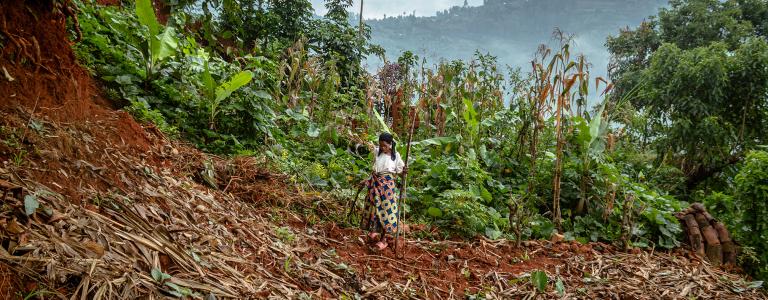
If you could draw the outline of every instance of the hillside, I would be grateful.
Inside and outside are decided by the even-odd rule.
[[[622,0],[618,1],[606,0],[575,1],[555,0],[529,1],[525,0],[486,0],[483,5],[475,7],[454,7],[430,17],[396,16],[366,22],[371,26],[373,42],[381,45],[386,49],[390,59],[395,59],[402,51],[410,50],[435,62],[441,58],[452,59],[470,59],[476,50],[499,57],[499,63],[526,68],[538,45],[550,39],[553,29],[558,28],[569,34],[576,34],[576,49],[591,58],[598,73],[604,73],[608,60],[607,52],[604,48],[605,37],[616,32],[621,28],[636,24],[654,13],[667,2],[663,0]],[[378,64],[373,60],[368,61],[372,64]]]

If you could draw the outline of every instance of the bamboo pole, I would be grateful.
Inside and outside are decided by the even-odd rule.
[[[404,218],[403,205],[407,197],[407,172],[402,173],[402,188],[400,192],[398,204],[398,228],[395,237],[395,249],[394,249],[396,257],[400,258],[402,253],[398,251],[399,241],[399,236],[401,232],[403,226],[402,221]],[[406,146],[405,163],[405,170],[407,170],[413,134],[415,126],[416,121],[417,108],[412,106],[412,110],[413,114],[411,118],[411,125],[408,136],[408,141]]]

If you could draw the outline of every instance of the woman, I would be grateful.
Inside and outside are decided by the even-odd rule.
[[[379,146],[374,149],[375,159],[371,178],[362,182],[368,189],[367,199],[369,208],[363,227],[368,229],[372,232],[368,236],[375,241],[379,236],[380,231],[382,236],[378,240],[377,247],[381,250],[385,249],[388,245],[386,239],[386,233],[392,234],[397,232],[398,222],[398,210],[397,199],[398,195],[395,183],[395,176],[406,173],[405,164],[400,155],[395,148],[396,144],[393,139],[392,135],[388,133],[382,133],[379,137]]]

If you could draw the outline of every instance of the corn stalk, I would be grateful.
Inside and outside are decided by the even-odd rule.
[[[566,144],[564,136],[565,130],[569,132],[574,129],[567,127],[568,116],[572,115],[571,104],[573,98],[586,99],[588,76],[587,65],[582,55],[577,61],[571,61],[570,50],[571,37],[565,36],[561,31],[555,31],[555,37],[560,43],[560,49],[549,58],[552,50],[542,45],[537,53],[537,59],[532,62],[534,83],[529,92],[529,102],[534,126],[530,144],[531,166],[529,177],[528,194],[534,195],[539,134],[544,127],[545,114],[554,117],[556,145],[553,184],[552,214],[553,222],[558,230],[562,230],[562,219],[560,203],[562,169],[564,148]],[[574,87],[578,87],[578,91],[570,92]],[[545,67],[544,62],[548,62]]]
[[[531,140],[529,149],[531,158],[527,194],[534,195],[535,191],[536,165],[538,157],[538,142],[540,130],[544,129],[544,112],[548,102],[546,101],[550,91],[550,84],[549,82],[550,72],[537,60],[544,61],[551,52],[551,49],[547,48],[542,45],[537,52],[538,59],[531,62],[533,71],[532,72],[534,83],[530,90],[528,96],[531,107],[531,114],[533,121],[533,131],[531,135]]]
[[[550,64],[550,70],[553,65],[555,66],[555,82],[551,86],[550,97],[556,98],[556,106],[555,117],[556,127],[555,131],[556,139],[556,155],[553,185],[553,222],[558,230],[562,232],[562,221],[560,203],[563,146],[564,144],[562,130],[563,132],[563,109],[567,101],[570,87],[566,87],[563,85],[572,85],[575,79],[571,78],[564,82],[563,77],[566,71],[562,69],[564,62],[568,60],[569,56],[567,45],[564,45],[560,53],[554,56]]]
[[[550,63],[549,69],[554,68],[554,81],[550,93],[550,97],[556,97],[556,106],[555,117],[556,127],[555,131],[556,139],[556,149],[555,172],[553,182],[553,222],[558,230],[562,230],[562,221],[560,204],[563,151],[565,144],[563,132],[567,118],[565,114],[571,111],[571,103],[573,98],[586,99],[588,91],[588,72],[584,57],[580,56],[577,61],[572,61],[570,55],[570,37],[564,37],[561,33],[557,32],[562,45],[560,51],[555,55]],[[577,91],[572,93],[571,91],[574,86],[578,87]],[[568,128],[569,133],[573,128]]]

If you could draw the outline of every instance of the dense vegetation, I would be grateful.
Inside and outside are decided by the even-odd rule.
[[[153,123],[168,134],[191,141],[203,150],[226,155],[264,155],[298,184],[312,190],[332,190],[344,204],[354,195],[355,183],[367,176],[371,157],[365,147],[381,131],[395,132],[401,152],[410,125],[416,126],[409,171],[412,175],[405,211],[409,221],[435,224],[447,235],[485,235],[490,238],[548,238],[556,230],[570,240],[615,242],[625,247],[678,247],[682,241],[680,224],[672,215],[691,202],[703,201],[725,220],[745,247],[743,264],[759,276],[765,276],[768,248],[765,235],[768,194],[768,154],[763,150],[768,122],[768,45],[763,37],[768,3],[756,0],[676,0],[656,18],[608,39],[607,45],[615,60],[610,80],[592,76],[588,59],[578,54],[571,37],[558,31],[548,47],[540,47],[528,71],[500,69],[494,56],[477,53],[470,61],[446,61],[432,67],[408,51],[371,76],[360,65],[364,57],[382,52],[370,42],[370,28],[358,29],[348,25],[350,0],[328,0],[329,14],[314,20],[308,1],[202,1],[202,8],[181,1],[170,7],[168,21],[161,25],[149,0],[141,0],[119,7],[102,7],[87,1],[79,3],[83,40],[75,46],[80,60],[102,80],[108,95],[142,120]]]
[[[610,77],[616,85],[616,97],[635,92],[643,96],[632,98],[631,107],[638,112],[631,138],[656,155],[654,164],[674,169],[684,181],[666,189],[679,198],[695,201],[706,200],[708,205],[723,207],[722,216],[725,220],[732,220],[731,227],[746,245],[754,248],[763,262],[767,260],[768,243],[762,237],[765,222],[751,213],[764,214],[765,195],[757,182],[767,183],[760,166],[765,163],[765,148],[768,125],[768,44],[765,38],[768,13],[768,6],[765,1],[740,0],[736,1],[670,1],[670,8],[661,10],[658,17],[608,39],[607,45],[614,58],[614,70]],[[759,271],[764,277],[767,270],[764,263]]]

